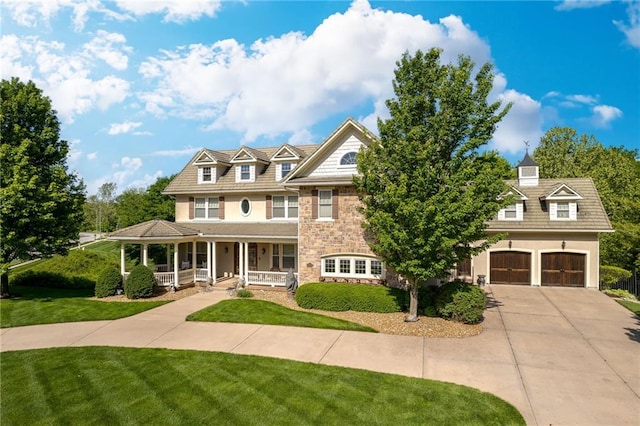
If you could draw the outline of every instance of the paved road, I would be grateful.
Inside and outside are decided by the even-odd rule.
[[[487,288],[491,301],[484,324],[485,330],[481,335],[464,339],[441,339],[263,325],[184,322],[185,315],[228,297],[224,291],[201,293],[126,319],[0,329],[0,351],[46,347],[96,345],[192,349],[277,357],[323,364],[344,366],[459,383],[493,393],[515,405],[531,425],[640,425],[640,319],[596,290],[491,286]]]

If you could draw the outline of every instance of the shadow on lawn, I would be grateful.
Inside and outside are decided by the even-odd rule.
[[[42,287],[20,286],[10,286],[10,300],[32,300],[44,302],[49,302],[55,299],[68,298],[84,298],[91,297],[95,294],[93,289],[63,289]]]

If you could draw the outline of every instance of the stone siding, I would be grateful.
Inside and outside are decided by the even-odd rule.
[[[319,281],[321,273],[321,256],[345,253],[355,254],[374,255],[365,241],[364,234],[361,224],[363,217],[356,209],[360,204],[355,188],[351,186],[339,186],[330,188],[310,187],[300,188],[299,199],[299,280],[301,284]],[[333,220],[321,219],[312,219],[312,193],[313,189],[337,189],[339,193],[338,207],[339,211],[338,218]]]

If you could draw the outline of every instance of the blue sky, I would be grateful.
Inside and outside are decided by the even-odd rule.
[[[514,103],[511,111],[502,122],[490,145],[514,163],[523,156],[525,139],[535,148],[542,133],[554,126],[570,126],[609,145],[640,148],[640,3],[623,1],[509,2],[409,2],[338,2],[277,2],[98,0],[25,0],[1,2],[0,62],[2,78],[31,79],[50,97],[63,125],[62,137],[70,143],[69,167],[83,177],[90,195],[104,182],[116,182],[119,192],[130,187],[146,187],[159,177],[177,173],[199,148],[233,149],[245,144],[254,147],[320,142],[349,115],[376,131],[376,117],[386,117],[385,100],[392,96],[393,69],[402,52],[441,46],[445,61],[466,53],[478,64],[492,61],[496,74],[492,98]]]

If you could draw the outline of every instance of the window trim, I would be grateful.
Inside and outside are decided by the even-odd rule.
[[[193,219],[191,219],[195,221],[202,220],[220,220],[220,197],[194,197],[193,202]],[[209,216],[210,206],[210,200],[214,200],[217,199],[218,206],[217,210],[218,214],[213,217]],[[203,207],[196,207],[197,200],[204,200]],[[202,217],[198,217],[196,213],[198,209],[202,209],[204,214]]]
[[[384,262],[377,258],[365,255],[351,254],[339,254],[326,256],[321,258],[321,277],[326,277],[348,279],[352,278],[359,279],[376,279],[380,280],[384,279],[386,272]],[[356,267],[357,261],[365,261],[365,273],[358,273]],[[380,266],[381,274],[374,274],[372,264],[376,261]],[[348,262],[349,268],[349,272],[342,272],[344,263]],[[333,272],[327,270],[328,266]]]
[[[243,182],[247,182],[251,181],[251,165],[247,164],[243,164],[239,165],[240,170],[239,175],[239,180]],[[245,166],[246,168],[246,172],[248,175],[245,179],[243,176]]]
[[[318,192],[318,209],[317,220],[333,220],[333,189],[319,189]],[[322,204],[322,198],[321,193],[330,193],[329,199],[329,203]],[[329,210],[328,216],[322,214],[322,206],[328,206]]]
[[[571,216],[571,208],[570,204],[572,204],[568,201],[560,201],[556,202],[556,219],[559,220],[570,220]],[[560,212],[567,215],[565,216],[560,216]],[[562,204],[563,206],[562,210],[560,207]],[[565,209],[564,207],[565,205],[566,207]]]
[[[242,216],[246,217],[250,216],[250,215],[252,211],[252,204],[250,199],[246,197],[243,197],[240,201],[239,206],[240,212]],[[243,202],[247,200],[248,206],[247,212],[244,212],[243,207]]]
[[[281,180],[285,178],[293,169],[293,164],[290,162],[282,162],[280,166],[280,178]],[[287,165],[289,169],[285,174],[284,166]]]
[[[299,209],[299,199],[298,195],[271,195],[271,219],[276,220],[298,219]],[[275,211],[276,207],[275,202],[276,197],[281,197],[284,199],[284,203],[282,207],[284,215],[282,216],[276,216]],[[298,213],[296,216],[290,216],[290,208],[294,208],[290,204],[290,197],[296,198],[296,205],[295,207]]]
[[[355,151],[350,151],[342,155],[339,162],[339,167],[346,168],[351,168],[356,166],[357,164],[357,152]],[[351,161],[347,163],[344,162],[347,161]]]

